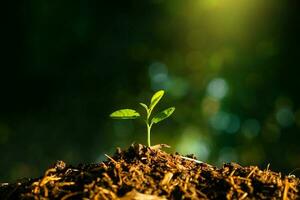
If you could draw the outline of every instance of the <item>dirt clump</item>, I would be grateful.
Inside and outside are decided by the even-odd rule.
[[[80,165],[76,167],[67,164],[62,161],[58,161],[55,165],[46,170],[42,177],[30,179],[24,179],[17,182],[9,184],[5,183],[0,184],[0,199],[60,199],[64,200],[71,199],[92,199],[145,200],[184,199],[280,199],[286,200],[300,198],[300,180],[294,176],[283,176],[279,173],[274,172],[268,169],[261,170],[256,166],[243,167],[234,163],[228,163],[219,168],[197,161],[194,156],[184,157],[177,153],[173,154],[166,153],[158,146],[151,148],[138,144],[133,144],[126,150],[117,149],[116,153],[111,157],[107,155],[107,161],[95,164]]]

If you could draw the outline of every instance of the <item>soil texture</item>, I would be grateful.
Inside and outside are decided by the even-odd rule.
[[[184,199],[281,199],[285,200],[292,199],[300,199],[300,179],[293,175],[285,176],[267,169],[262,170],[255,166],[243,167],[234,163],[228,163],[219,168],[199,161],[193,156],[182,156],[178,153],[172,154],[167,153],[160,148],[165,145],[157,145],[151,148],[138,144],[133,144],[126,150],[122,150],[118,148],[113,156],[106,155],[107,161],[95,164],[82,164],[76,167],[69,165],[62,161],[58,161],[56,164],[45,171],[44,175],[38,178],[23,179],[14,183],[4,183],[0,184],[0,199],[38,199],[42,200],[51,199],[59,199],[63,200],[72,199],[80,199],[107,200],[111,199],[124,200],[156,200],[173,199],[175,200]]]

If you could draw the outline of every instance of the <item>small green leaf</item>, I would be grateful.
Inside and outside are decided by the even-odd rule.
[[[140,115],[137,111],[136,111],[132,109],[120,109],[122,110],[118,110],[110,114],[110,118],[111,117],[115,119],[135,119],[141,116]]]
[[[175,107],[171,107],[169,108],[164,110],[153,117],[151,121],[153,123],[157,123],[167,118],[175,111]]]
[[[157,92],[152,96],[149,108],[152,112],[153,109],[163,96],[164,95],[164,91],[162,90],[161,90]]]
[[[147,105],[143,103],[138,103],[144,108],[145,108],[146,111],[148,111],[148,106]]]

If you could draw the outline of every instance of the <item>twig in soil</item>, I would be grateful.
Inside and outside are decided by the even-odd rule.
[[[167,185],[170,181],[172,178],[174,174],[170,172],[167,172],[164,176],[164,177],[160,184],[163,185]]]
[[[283,196],[283,200],[287,200],[287,195],[289,188],[289,183],[287,179],[285,179],[285,184]]]
[[[201,161],[191,158],[183,156],[180,156],[181,158],[191,161],[201,164],[201,163],[205,163],[202,161]]]
[[[155,150],[159,150],[163,148],[170,148],[172,147],[166,144],[158,144],[156,145],[150,146],[151,149]]]
[[[249,177],[254,173],[257,168],[258,167],[254,167],[250,173],[248,174],[247,178],[251,178]]]
[[[266,170],[267,171],[269,171],[270,163],[268,163]]]
[[[233,176],[236,171],[236,169],[235,169],[230,173],[229,177]]]
[[[116,164],[117,164],[117,161],[116,161],[112,158],[106,154],[104,154],[107,158]]]
[[[242,200],[246,198],[248,194],[246,191],[239,199],[240,200]]]

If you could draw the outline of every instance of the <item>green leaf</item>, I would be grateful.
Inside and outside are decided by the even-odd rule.
[[[171,107],[167,109],[166,109],[159,113],[154,116],[151,121],[153,123],[157,123],[167,118],[175,111],[175,107]]]
[[[115,119],[135,119],[141,116],[140,115],[137,111],[136,111],[132,109],[120,109],[122,110],[118,110],[110,114],[110,118],[111,117]]]
[[[147,111],[149,110],[147,105],[143,103],[138,103],[144,108],[145,108],[146,112]]]
[[[150,110],[152,111],[153,109],[163,96],[164,94],[164,92],[165,91],[161,90],[157,92],[152,96],[150,104],[149,109]]]

